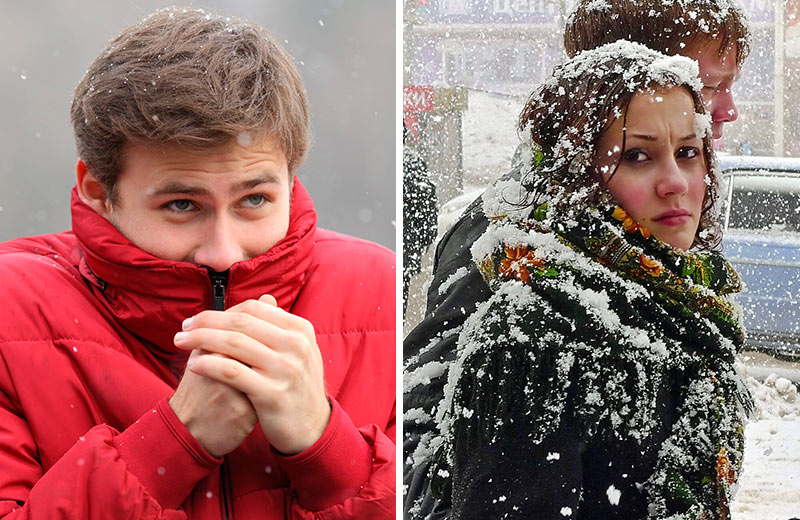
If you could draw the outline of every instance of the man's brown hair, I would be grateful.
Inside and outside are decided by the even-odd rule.
[[[668,55],[682,54],[686,51],[701,48],[712,43],[720,42],[719,54],[722,55],[735,43],[737,65],[740,69],[750,50],[750,36],[746,14],[734,0],[578,0],[567,20],[564,36],[564,44],[567,54],[571,57],[581,51],[591,49],[622,39],[637,42]]]
[[[119,34],[94,61],[76,88],[71,109],[71,117],[78,153],[90,172],[100,181],[111,200],[115,201],[115,186],[123,164],[126,144],[157,143],[174,144],[196,151],[214,151],[235,141],[246,144],[264,137],[275,137],[287,159],[289,173],[293,172],[304,160],[310,141],[307,98],[300,76],[290,56],[271,33],[249,21],[217,15],[204,10],[173,7],[158,11]]]

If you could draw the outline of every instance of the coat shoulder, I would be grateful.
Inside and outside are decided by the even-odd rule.
[[[312,259],[300,298],[309,304],[311,300],[325,302],[324,307],[330,311],[336,309],[342,316],[331,321],[339,323],[333,329],[352,328],[376,331],[395,331],[396,262],[395,253],[379,244],[328,230],[318,230]]]
[[[0,280],[0,299],[5,302],[4,318],[0,327],[0,340],[30,340],[46,336],[51,339],[59,336],[58,324],[67,322],[64,317],[66,310],[75,317],[85,308],[94,306],[91,291],[79,271],[80,251],[72,233],[62,233],[21,238],[0,244],[0,272],[4,273]]]
[[[364,266],[369,265],[394,269],[396,258],[395,253],[386,247],[371,241],[324,229],[318,229],[315,238],[315,256],[319,262],[337,261],[346,261],[352,264]]]

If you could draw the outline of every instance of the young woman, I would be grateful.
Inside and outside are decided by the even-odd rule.
[[[725,519],[742,460],[743,425],[753,404],[734,368],[734,357],[742,343],[739,313],[728,297],[740,289],[739,277],[719,253],[719,231],[715,211],[716,187],[709,117],[702,104],[696,62],[682,57],[668,57],[634,43],[620,41],[580,54],[555,70],[551,79],[531,96],[521,116],[520,130],[532,139],[532,155],[523,168],[522,182],[506,177],[485,193],[482,207],[491,224],[470,247],[476,266],[492,291],[458,332],[454,359],[447,363],[422,351],[407,366],[406,385],[409,392],[437,375],[447,373],[441,399],[432,406],[407,400],[405,414],[427,432],[406,432],[408,512],[410,518],[618,518]]]

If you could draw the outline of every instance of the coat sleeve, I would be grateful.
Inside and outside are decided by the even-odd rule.
[[[406,482],[409,487],[406,509],[409,517],[414,519],[553,518],[577,518],[583,491],[585,446],[571,411],[574,398],[567,392],[560,392],[560,384],[530,379],[555,374],[558,357],[545,355],[559,349],[560,341],[557,333],[548,339],[534,340],[508,332],[521,321],[527,322],[531,315],[511,316],[518,311],[503,295],[495,295],[475,313],[479,317],[488,317],[480,327],[446,340],[451,352],[464,341],[474,346],[459,352],[458,358],[447,364],[458,363],[462,371],[449,370],[447,386],[439,395],[447,393],[455,405],[446,400],[436,404],[447,408],[428,411],[430,438],[425,447],[412,455]],[[547,413],[552,389],[562,404],[552,417]],[[544,353],[533,357],[529,342],[543,345]],[[422,427],[409,425],[408,430],[420,432]],[[411,378],[420,378],[419,370]],[[533,380],[535,389],[528,386]],[[412,414],[421,417],[423,412]]]
[[[163,409],[168,406],[164,400],[121,433],[106,425],[94,426],[54,463],[45,469],[41,464],[33,435],[25,418],[6,391],[0,391],[0,518],[10,520],[15,519],[48,520],[74,518],[114,518],[179,520],[187,517],[178,507],[198,481],[220,463],[203,452],[172,431],[171,417]],[[154,462],[153,453],[159,453],[158,463]]]
[[[519,427],[511,429],[492,442],[484,438],[476,438],[472,431],[458,430],[453,470],[450,518],[456,518],[465,520],[491,518],[526,519],[532,518],[563,519],[578,518],[583,479],[581,445],[571,424],[565,423],[539,443],[532,443],[524,419],[516,423]]]
[[[276,457],[289,479],[291,488],[288,519],[345,519],[366,518],[379,520],[395,518],[395,466],[396,452],[395,443],[376,424],[357,428],[338,402],[331,398],[332,412],[328,426],[320,439],[308,449],[296,455],[286,457],[276,453]]]
[[[509,421],[510,429],[491,439],[477,434],[467,421],[461,422],[454,433],[453,462],[446,489],[434,490],[432,470],[437,449],[438,418],[450,367],[456,357],[458,338],[465,320],[492,294],[473,262],[470,247],[486,230],[488,222],[480,209],[480,199],[470,206],[438,245],[425,319],[408,335],[404,343],[406,362],[404,373],[404,510],[407,518],[420,520],[503,518],[576,518],[582,488],[583,470],[583,447],[573,425],[565,422],[538,443],[531,442],[531,425],[522,416]]]
[[[427,449],[425,441],[435,434],[436,426],[434,420],[447,378],[447,367],[455,358],[457,333],[468,316],[475,311],[477,304],[489,298],[491,293],[472,260],[470,246],[486,229],[488,222],[480,209],[482,200],[476,199],[451,229],[446,232],[437,246],[432,278],[427,297],[427,306],[424,318],[405,338],[403,348],[405,359],[403,381],[404,416],[403,439],[404,469],[404,509],[408,518],[447,518],[450,508],[450,501],[436,499],[430,491],[427,477],[429,468],[424,453]]]

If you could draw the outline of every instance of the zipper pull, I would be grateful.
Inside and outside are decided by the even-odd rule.
[[[212,310],[225,310],[226,305],[225,298],[228,275],[228,271],[222,272],[222,273],[209,270],[209,274],[212,286]]]

